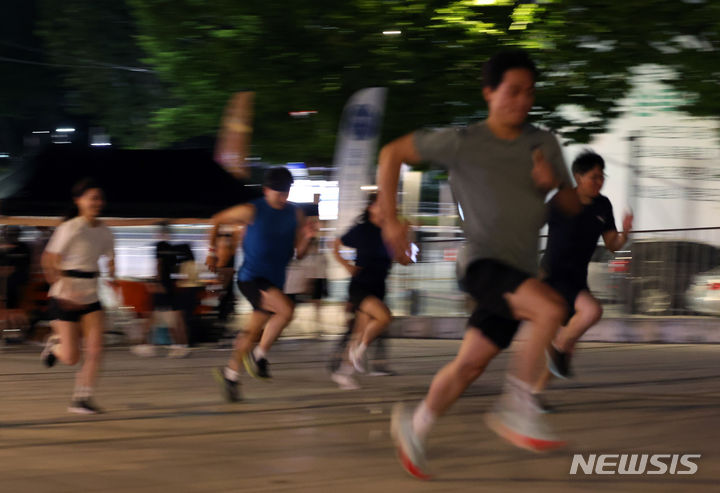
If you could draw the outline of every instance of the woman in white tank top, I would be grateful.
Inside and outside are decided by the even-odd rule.
[[[51,286],[49,293],[53,333],[49,338],[41,357],[46,366],[51,367],[58,360],[68,365],[74,365],[80,360],[81,338],[85,338],[84,363],[77,375],[74,394],[68,411],[81,414],[93,414],[101,412],[91,399],[101,361],[103,345],[103,312],[98,297],[99,258],[106,256],[110,278],[114,277],[114,241],[110,229],[97,219],[104,205],[104,197],[99,185],[90,179],[84,179],[73,186],[72,195],[76,210],[58,226],[51,238],[42,256],[42,265],[47,279]]]

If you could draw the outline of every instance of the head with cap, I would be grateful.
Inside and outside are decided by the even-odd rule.
[[[272,208],[279,209],[283,209],[287,203],[290,188],[294,180],[289,170],[284,167],[274,167],[266,171],[263,183],[263,188],[265,199]]]

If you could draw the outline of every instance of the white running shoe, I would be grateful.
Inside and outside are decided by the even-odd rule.
[[[418,479],[425,480],[431,479],[427,466],[424,443],[413,430],[413,410],[402,403],[393,405],[391,419],[391,435],[396,448],[399,461],[408,474]]]
[[[356,390],[361,388],[358,382],[350,375],[345,374],[340,372],[333,372],[331,376],[332,381],[338,384],[339,388],[343,390]]]
[[[181,345],[172,345],[168,353],[168,358],[185,358],[189,356],[192,350],[187,346]]]
[[[155,346],[151,344],[139,344],[130,347],[130,352],[134,355],[140,357],[152,357],[156,356],[157,351]]]
[[[544,452],[565,447],[567,443],[557,438],[547,424],[545,418],[531,393],[524,391],[515,384],[508,382],[504,393],[491,411],[486,414],[485,421],[490,428],[503,439],[518,447],[535,452]]]

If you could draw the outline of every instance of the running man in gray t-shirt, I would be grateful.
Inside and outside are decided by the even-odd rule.
[[[553,199],[558,208],[572,214],[579,212],[580,205],[575,194],[558,143],[552,134],[525,122],[533,103],[537,70],[526,52],[516,50],[497,53],[484,67],[483,94],[490,108],[487,120],[464,128],[414,132],[386,145],[380,153],[378,176],[381,205],[388,219],[382,233],[395,252],[404,252],[406,246],[396,214],[396,196],[399,170],[402,163],[434,162],[448,168],[452,191],[459,205],[467,242],[458,260],[458,274],[462,287],[475,299],[477,307],[469,319],[469,326],[457,356],[436,375],[426,397],[414,411],[398,405],[394,408],[391,429],[403,466],[416,477],[427,478],[424,447],[425,438],[437,417],[445,413],[499,352],[509,346],[521,320],[529,321],[528,341],[518,355],[513,374],[507,377],[505,391],[494,410],[488,414],[487,421],[493,430],[515,445],[537,451],[553,449],[563,445],[545,427],[531,392],[547,346],[564,319],[567,309],[562,297],[536,278],[539,231],[547,217],[546,196],[551,190],[558,189]]]

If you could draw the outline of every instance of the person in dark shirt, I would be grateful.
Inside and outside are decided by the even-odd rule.
[[[386,289],[386,279],[394,259],[383,241],[381,229],[384,220],[377,201],[377,195],[370,195],[368,206],[356,224],[341,237],[336,239],[334,246],[335,257],[352,276],[349,286],[349,297],[350,309],[356,316],[354,331],[354,340],[350,343],[346,355],[347,360],[332,375],[332,379],[344,389],[358,388],[357,382],[352,377],[353,370],[362,373],[366,372],[365,356],[368,345],[380,335],[390,323],[392,315],[384,300]],[[341,245],[356,249],[356,256],[354,264],[343,258],[340,254]]]
[[[4,293],[6,313],[5,317],[7,329],[25,330],[28,325],[27,315],[22,307],[30,279],[31,251],[30,247],[20,240],[21,228],[17,226],[11,225],[5,228],[3,241],[0,247],[0,265],[3,271]]]
[[[156,274],[155,282],[151,285],[153,312],[147,321],[146,338],[150,335],[154,323],[159,317],[171,332],[173,342],[168,353],[168,357],[175,358],[186,358],[189,354],[187,325],[183,313],[184,305],[181,293],[178,287],[176,278],[180,271],[180,266],[185,262],[194,261],[194,256],[189,245],[185,244],[173,244],[169,241],[171,237],[171,229],[169,222],[160,222],[160,240],[155,244]],[[147,357],[156,355],[155,346],[149,343],[133,346],[129,349],[137,356]]]
[[[633,216],[627,213],[623,220],[623,232],[617,232],[612,206],[608,198],[600,194],[605,179],[603,158],[594,152],[584,151],[574,161],[571,168],[578,186],[575,188],[583,208],[578,216],[570,217],[561,213],[551,206],[548,220],[549,230],[547,246],[541,265],[542,275],[546,283],[563,296],[569,307],[568,321],[557,333],[547,352],[548,369],[539,379],[535,391],[540,392],[546,385],[551,374],[560,378],[571,377],[570,358],[577,340],[602,317],[602,306],[593,296],[587,284],[588,266],[601,235],[607,249],[613,252],[621,248],[627,242],[628,234],[632,227]]]

